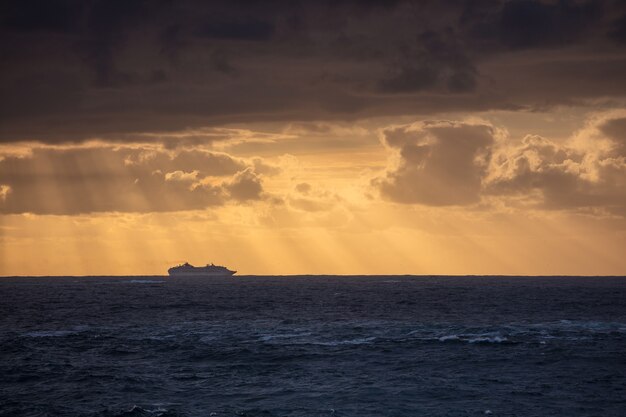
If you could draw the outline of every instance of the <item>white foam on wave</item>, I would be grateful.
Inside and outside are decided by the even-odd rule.
[[[311,342],[311,344],[319,345],[324,346],[332,346],[351,345],[355,345],[370,344],[378,338],[374,337],[367,337],[365,338],[360,338],[344,340],[330,341],[320,342]]]
[[[128,414],[128,413],[132,414],[137,413],[141,415],[147,414],[156,416],[157,417],[161,416],[169,412],[168,411],[168,410],[159,406],[153,409],[148,409],[141,407],[137,405],[133,405],[130,409],[125,412],[124,414]]]
[[[463,342],[475,344],[486,343],[502,343],[510,341],[506,336],[489,334],[452,334],[450,335],[445,335],[438,338],[437,340],[441,342]]]
[[[500,343],[507,342],[508,338],[507,337],[499,336],[494,336],[490,337],[479,337],[471,338],[467,340],[470,343]]]
[[[299,345],[335,346],[350,345],[359,345],[371,343],[378,338],[374,336],[350,339],[334,340],[324,340],[317,337],[311,338],[313,334],[312,332],[304,332],[300,333],[293,333],[271,334],[260,336],[257,340],[268,343],[273,343],[271,342]]]
[[[595,337],[603,337],[626,334],[626,323],[614,321],[557,320],[559,321],[539,323],[509,323],[486,327],[452,326],[446,324],[422,325],[418,328],[407,333],[409,340],[418,340],[446,342],[486,343],[522,343],[527,342],[538,343],[555,340],[568,340],[572,341],[589,340]]]

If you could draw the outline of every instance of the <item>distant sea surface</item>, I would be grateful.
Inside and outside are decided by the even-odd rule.
[[[263,416],[626,416],[626,277],[492,277],[330,276],[276,277],[237,276],[230,278],[102,277],[0,278],[0,416]]]

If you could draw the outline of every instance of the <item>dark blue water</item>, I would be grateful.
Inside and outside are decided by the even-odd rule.
[[[178,279],[125,277],[67,278],[0,278],[0,416],[12,416],[538,416],[626,416],[626,278],[398,277],[241,277],[226,279]]]

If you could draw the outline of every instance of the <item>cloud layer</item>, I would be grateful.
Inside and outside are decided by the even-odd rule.
[[[487,198],[495,197],[509,204],[519,204],[542,209],[593,209],[622,216],[626,214],[626,118],[620,114],[594,120],[567,142],[559,143],[537,135],[527,135],[519,141],[511,140],[491,124],[443,121],[429,121],[387,128],[381,134],[383,143],[393,152],[396,158],[394,163],[383,177],[377,178],[372,182],[384,198],[400,203],[436,206],[445,205],[463,206],[478,203]]]
[[[4,60],[0,74],[0,141],[37,140],[52,143],[82,140],[97,137],[120,141],[137,140],[133,136],[147,132],[167,132],[236,122],[349,119],[374,116],[497,109],[531,109],[608,99],[623,101],[626,91],[626,51],[624,47],[626,12],[622,2],[609,0],[553,1],[548,0],[438,1],[320,1],[316,2],[164,1],[115,0],[77,1],[13,0],[0,6],[0,52]]]
[[[522,139],[521,144],[504,148],[494,157],[489,176],[485,183],[488,192],[500,195],[510,195],[529,199],[538,198],[541,207],[552,209],[569,209],[594,208],[621,215],[626,215],[626,151],[623,134],[608,137],[604,135],[605,131],[626,122],[626,118],[616,118],[598,122],[590,127],[571,143],[559,144],[539,136],[529,135]]]
[[[444,121],[429,121],[402,126],[394,127],[383,130],[382,135],[383,142],[391,149],[398,152],[399,162],[396,168],[387,173],[386,177],[375,181],[383,196],[400,203],[417,203],[429,205],[456,205],[474,203],[480,199],[481,179],[485,176],[491,148],[494,141],[494,131],[492,127],[484,124],[473,124]]]
[[[223,154],[197,150],[189,150],[172,153],[164,150],[150,150],[104,147],[71,147],[66,149],[38,147],[28,156],[7,156],[0,160],[0,213],[74,214],[98,212],[152,212],[203,209],[225,204],[258,200],[264,198],[261,175],[255,171],[254,164]]]

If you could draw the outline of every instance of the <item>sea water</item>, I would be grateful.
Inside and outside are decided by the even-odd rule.
[[[491,277],[337,276],[267,277],[243,276],[228,278],[99,277],[0,278],[0,416],[470,416],[626,416],[626,277]]]

